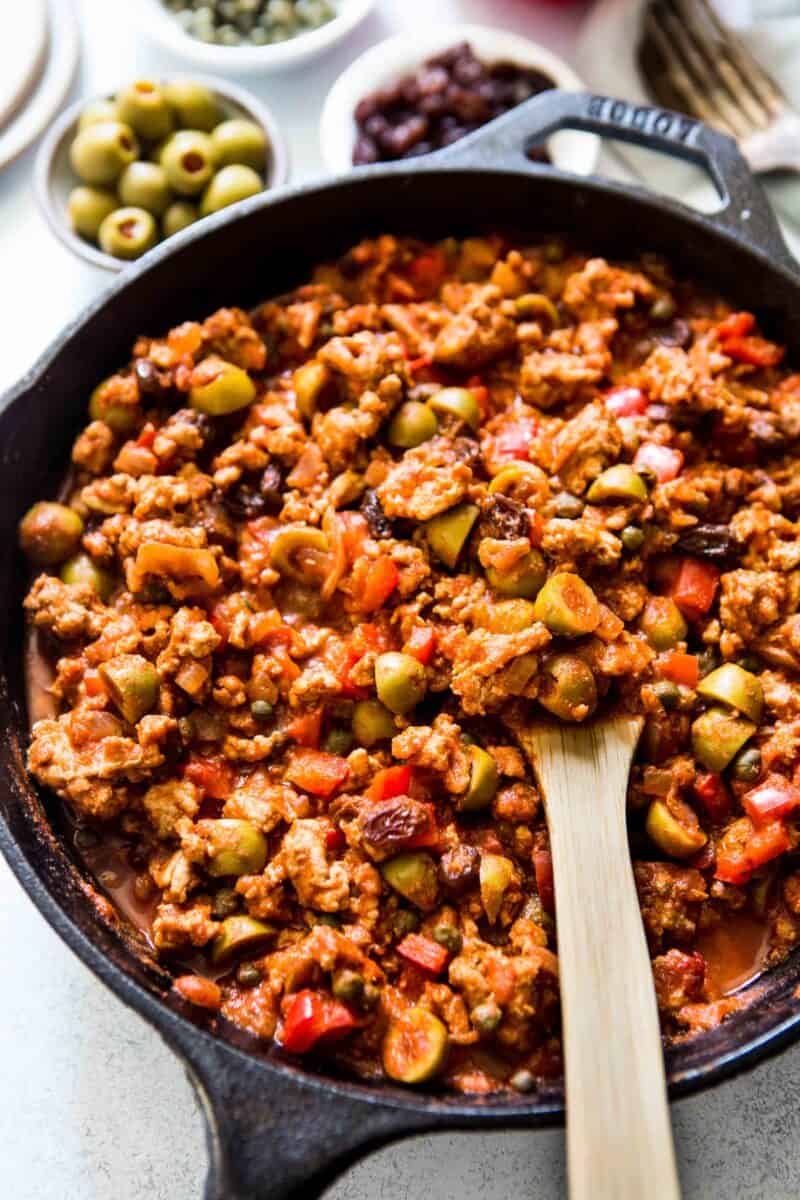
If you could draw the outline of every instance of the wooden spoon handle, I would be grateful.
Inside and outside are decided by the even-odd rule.
[[[630,860],[625,821],[625,799],[630,763],[642,724],[635,719],[619,719],[582,730],[563,726],[536,730],[534,760],[546,800],[555,886],[568,1110],[567,1143],[569,1189],[572,1200],[675,1200],[680,1196],[667,1099],[662,1045],[651,969]]]

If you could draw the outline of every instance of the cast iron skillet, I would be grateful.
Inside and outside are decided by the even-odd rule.
[[[215,1019],[191,1016],[169,989],[169,977],[139,952],[125,932],[100,918],[87,883],[53,829],[60,806],[33,787],[23,768],[27,734],[21,655],[25,568],[15,548],[17,519],[35,499],[54,494],[93,384],[128,358],[132,341],[141,332],[157,334],[180,320],[203,316],[222,304],[248,305],[303,280],[309,267],[340,252],[366,233],[388,231],[442,236],[491,229],[570,233],[589,250],[634,256],[645,249],[665,252],[687,273],[758,313],[770,332],[791,345],[800,341],[800,273],[787,251],[769,206],[731,141],[682,116],[599,97],[552,92],[544,94],[442,153],[423,161],[365,168],[346,178],[254,198],[172,239],[129,270],[52,344],[27,377],[3,399],[0,414],[0,583],[8,619],[0,634],[0,845],[23,886],[54,929],[113,991],[152,1023],[186,1065],[206,1115],[210,1161],[205,1200],[313,1200],[341,1169],[371,1148],[404,1135],[430,1130],[529,1127],[561,1121],[564,1097],[560,1085],[548,1085],[532,1096],[468,1098],[357,1083],[299,1067]],[[720,192],[722,210],[711,218],[621,184],[575,177],[526,160],[525,147],[566,126],[652,147],[705,166]],[[715,1031],[666,1051],[672,1096],[715,1083],[800,1037],[800,1003],[792,995],[800,980],[800,955],[751,988],[755,1002]]]

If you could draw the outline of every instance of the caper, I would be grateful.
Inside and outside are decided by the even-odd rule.
[[[461,952],[463,940],[462,936],[458,929],[454,926],[449,924],[441,924],[434,927],[431,932],[431,936],[434,941],[446,948],[451,955],[456,956]]]
[[[663,708],[669,711],[675,709],[679,706],[681,698],[680,688],[673,682],[668,680],[659,680],[653,684],[653,691]]]
[[[241,963],[237,969],[236,974],[237,981],[241,986],[250,988],[256,986],[262,981],[263,977],[261,970],[253,963]]]
[[[410,655],[399,652],[388,652],[379,656],[375,662],[375,682],[379,700],[392,712],[398,714],[408,713],[418,704],[425,694],[427,683],[425,668],[417,659]]]
[[[356,702],[353,710],[352,721],[352,730],[355,738],[359,745],[369,748],[378,742],[393,737],[396,731],[393,714],[379,701],[371,700]]]
[[[482,1035],[487,1036],[495,1032],[502,1020],[502,1013],[495,1001],[486,1001],[474,1007],[470,1013],[470,1020],[477,1031]]]
[[[762,768],[762,758],[759,750],[754,747],[741,751],[733,761],[731,770],[735,778],[742,782],[750,783],[754,782],[759,778]]]
[[[534,1090],[536,1086],[536,1079],[531,1071],[523,1068],[514,1072],[509,1079],[509,1086],[514,1090],[520,1093],[528,1093]]]
[[[211,914],[214,919],[220,921],[238,912],[241,905],[241,898],[234,888],[223,887],[216,892],[212,901]]]
[[[622,530],[620,537],[624,548],[631,553],[636,553],[641,549],[645,541],[645,533],[639,526],[629,525]]]
[[[561,492],[554,498],[555,514],[558,518],[572,520],[577,519],[582,515],[585,505],[583,500],[574,494],[567,492]]]
[[[258,721],[269,719],[273,712],[273,705],[268,701],[261,699],[252,702],[250,706],[251,715]]]
[[[344,968],[335,972],[332,978],[331,989],[334,998],[346,1004],[358,1005],[363,995],[364,989],[364,979],[358,972]]]
[[[400,448],[413,448],[433,438],[438,430],[438,422],[434,411],[427,404],[411,400],[403,404],[396,412],[389,426],[387,437],[390,444]]]
[[[326,737],[322,748],[328,753],[339,756],[345,756],[350,753],[353,746],[354,740],[353,734],[348,730],[341,728],[335,728],[330,730]]]
[[[55,565],[70,557],[78,547],[84,528],[82,519],[74,510],[62,504],[42,501],[33,505],[21,520],[19,527],[19,537],[20,545],[26,556],[38,565]]]
[[[656,299],[652,304],[650,308],[650,315],[654,320],[661,321],[669,321],[674,317],[676,310],[675,301],[667,294]]]

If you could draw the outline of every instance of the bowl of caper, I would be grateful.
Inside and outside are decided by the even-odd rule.
[[[81,101],[67,109],[51,128],[40,146],[35,169],[35,190],[40,207],[52,230],[68,248],[97,266],[116,271],[196,221],[287,180],[288,154],[282,133],[268,108],[245,90],[214,79],[171,77],[162,80],[136,79],[112,94]]]

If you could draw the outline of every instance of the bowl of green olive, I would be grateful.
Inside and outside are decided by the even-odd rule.
[[[93,264],[116,272],[168,237],[223,208],[287,181],[288,153],[281,131],[268,108],[243,89],[208,78],[170,77],[162,80],[136,79],[114,94],[81,101],[67,109],[50,129],[39,150],[35,171],[35,194],[49,226],[66,246]]]

